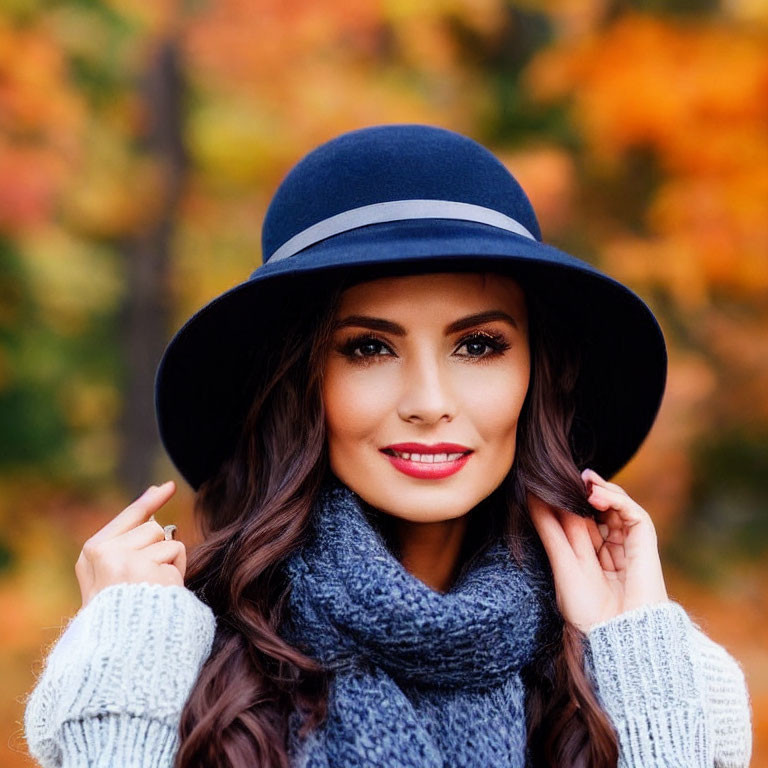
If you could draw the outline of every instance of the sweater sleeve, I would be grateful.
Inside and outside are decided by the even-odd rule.
[[[212,646],[216,623],[213,611],[185,587],[144,583],[119,583],[102,589],[71,619],[45,659],[43,669],[25,703],[24,732],[30,754],[44,768],[74,768],[118,766],[125,768],[170,768],[178,747],[178,728],[181,712]]]
[[[708,638],[690,618],[679,603],[670,600],[635,609],[593,626],[587,634],[586,660],[599,700],[613,722],[619,737],[619,768],[748,768],[752,750],[752,711],[744,674],[739,664],[724,648]]]

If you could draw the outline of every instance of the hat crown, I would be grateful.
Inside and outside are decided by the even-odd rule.
[[[307,228],[336,215],[368,205],[401,200],[445,200],[481,206],[500,212],[522,224],[537,240],[541,239],[540,228],[530,201],[518,182],[496,156],[476,141],[448,129],[423,124],[392,124],[368,127],[347,132],[317,147],[305,156],[290,170],[277,189],[267,210],[262,231],[262,251],[264,264],[286,242]]]

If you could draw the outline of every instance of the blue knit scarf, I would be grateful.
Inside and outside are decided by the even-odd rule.
[[[296,735],[301,718],[294,712],[289,721],[289,751],[294,768],[522,768],[527,761],[524,689],[520,674],[556,622],[553,587],[540,549],[521,570],[501,542],[492,544],[446,594],[435,591],[406,571],[364,514],[360,497],[335,478],[323,487],[314,510],[312,540],[286,563],[291,582],[290,619],[282,631],[287,639],[331,671],[328,718],[303,740]]]

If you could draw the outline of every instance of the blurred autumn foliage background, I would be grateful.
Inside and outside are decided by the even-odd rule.
[[[762,0],[574,0],[511,2],[495,0],[3,0],[0,16],[0,663],[0,764],[30,766],[21,732],[24,693],[32,688],[44,651],[81,603],[73,566],[84,541],[149,484],[176,478],[179,490],[160,518],[175,521],[192,547],[191,494],[159,446],[152,408],[153,373],[166,342],[189,315],[220,292],[243,280],[260,261],[260,226],[269,198],[285,173],[306,151],[342,132],[375,123],[426,122],[464,132],[495,150],[530,193],[546,238],[628,283],[659,316],[670,350],[669,386],[655,427],[637,457],[615,478],[656,520],[668,589],[707,633],[739,659],[747,675],[754,708],[755,766],[768,765],[768,322],[768,5]]]

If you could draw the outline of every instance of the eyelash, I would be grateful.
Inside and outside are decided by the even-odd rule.
[[[461,355],[470,359],[483,361],[500,356],[512,346],[500,333],[476,332],[462,338],[458,343],[458,347],[477,340],[489,347],[492,351],[488,354],[482,355]],[[373,335],[365,333],[352,337],[338,347],[338,351],[354,363],[366,363],[381,357],[387,357],[390,355],[354,355],[356,348],[367,343],[375,343],[388,348],[387,344]]]

